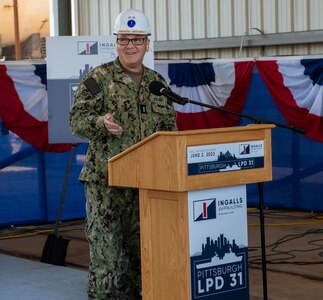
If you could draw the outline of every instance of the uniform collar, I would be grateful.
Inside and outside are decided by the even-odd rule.
[[[119,58],[118,58],[114,60],[113,65],[114,63],[115,80],[119,82],[121,82],[125,84],[133,83],[132,79],[127,75],[121,64],[119,60]],[[143,65],[143,79],[144,77],[146,72],[145,72],[147,68]]]

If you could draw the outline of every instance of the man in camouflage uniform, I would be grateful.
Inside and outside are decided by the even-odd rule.
[[[165,97],[152,95],[149,91],[148,86],[153,81],[159,81],[166,85],[165,81],[158,73],[145,67],[142,63],[145,53],[149,48],[149,41],[148,36],[150,32],[148,20],[142,12],[135,10],[126,10],[120,14],[117,19],[114,32],[117,36],[117,47],[118,57],[115,61],[104,64],[90,71],[82,80],[79,85],[70,114],[70,125],[73,134],[89,140],[89,145],[86,156],[86,161],[79,178],[84,184],[86,199],[86,218],[85,231],[90,247],[90,258],[88,291],[89,299],[140,299],[141,283],[138,191],[136,189],[109,187],[107,181],[107,160],[112,157],[155,132],[162,130],[176,130],[174,110]]]

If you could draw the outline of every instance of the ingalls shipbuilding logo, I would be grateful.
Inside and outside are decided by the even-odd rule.
[[[98,53],[98,42],[90,41],[80,41],[82,42],[78,42],[78,54],[81,55],[97,55]]]
[[[194,201],[193,204],[194,222],[199,221],[207,220],[216,218],[216,203],[215,198],[210,198],[212,199],[209,199]]]
[[[240,144],[239,147],[239,151],[240,155],[243,155],[250,154],[250,144]]]

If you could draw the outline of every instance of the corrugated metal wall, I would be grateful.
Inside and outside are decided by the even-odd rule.
[[[172,41],[191,40],[196,43],[205,43],[205,39],[214,39],[214,49],[211,45],[204,49],[192,50],[188,48],[175,51],[159,50],[155,45],[155,57],[167,59],[221,58],[250,57],[285,55],[316,55],[323,54],[323,40],[310,42],[304,38],[304,43],[296,42],[286,46],[286,39],[294,37],[287,34],[283,45],[266,43],[262,46],[259,42],[259,36],[271,38],[280,33],[309,32],[305,37],[309,37],[312,31],[320,32],[323,28],[323,0],[318,0],[74,0],[78,18],[78,27],[75,32],[80,35],[107,35],[111,34],[116,17],[123,10],[129,8],[137,8],[143,10],[149,18],[156,42],[164,42],[172,45]],[[258,46],[248,46],[248,43],[244,43],[241,51],[238,45],[244,36],[244,42],[258,35]],[[219,47],[220,43],[234,37],[232,46],[224,47]]]

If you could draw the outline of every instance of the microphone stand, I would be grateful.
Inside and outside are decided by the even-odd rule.
[[[199,102],[178,96],[174,97],[169,94],[164,94],[168,99],[181,105],[184,105],[188,103],[209,108],[217,110],[226,113],[249,119],[256,124],[273,124],[279,127],[287,129],[292,130],[301,134],[305,134],[306,132],[305,130],[291,126],[284,125],[273,121],[255,117],[225,109],[211,105]],[[262,269],[263,289],[263,299],[268,300],[267,281],[266,254],[265,228],[264,203],[264,192],[263,194],[264,186],[264,182],[258,182],[259,211],[260,224],[261,244]]]
[[[234,115],[248,119],[252,121],[256,124],[273,124],[279,127],[295,131],[296,132],[303,134],[307,133],[304,129],[298,128],[291,126],[289,126],[282,124],[269,120],[248,115],[221,108],[216,106],[204,103],[199,102],[185,98],[180,99],[174,98],[168,95],[164,94],[167,97],[174,102],[175,102],[181,105],[184,105],[188,103],[213,109],[226,113]]]

